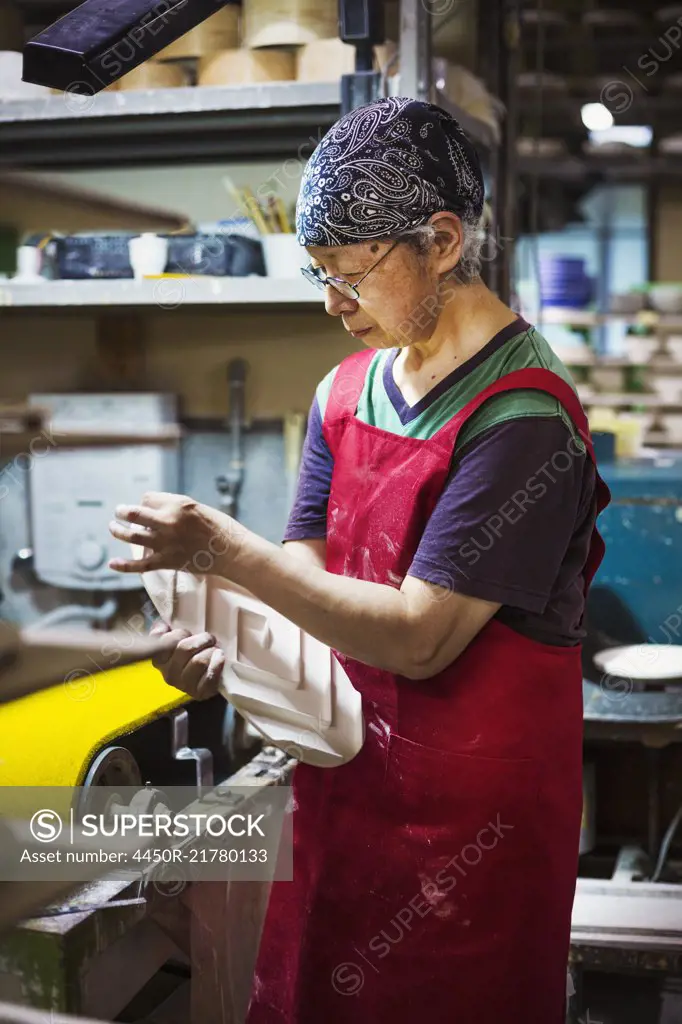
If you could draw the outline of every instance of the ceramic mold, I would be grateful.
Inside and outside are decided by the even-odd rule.
[[[168,624],[197,633],[207,631],[213,634],[227,657],[219,692],[271,743],[303,762],[321,767],[333,767],[350,761],[360,750],[364,741],[364,724],[360,695],[330,649],[242,588],[214,575],[201,576],[175,570],[156,570],[140,574],[142,582],[161,618]],[[143,550],[133,545],[134,558],[141,558]]]

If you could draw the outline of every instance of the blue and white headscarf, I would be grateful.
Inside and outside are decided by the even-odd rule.
[[[296,208],[296,229],[300,245],[335,246],[384,237],[425,222],[432,213],[447,209],[468,220],[479,220],[483,210],[484,185],[477,153],[456,120],[439,106],[407,98],[389,96],[356,109],[338,120],[319,143],[305,168]]]

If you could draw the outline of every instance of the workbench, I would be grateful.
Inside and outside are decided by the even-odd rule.
[[[658,761],[662,749],[682,740],[682,693],[675,691],[637,691],[625,686],[620,690],[616,679],[607,687],[586,680],[584,684],[585,742],[637,743],[647,750],[649,804],[646,851],[633,846],[622,848],[610,878],[579,877],[574,901],[571,937],[570,964],[575,990],[570,1024],[590,1020],[582,991],[584,972],[590,972],[655,979],[661,985],[670,979],[682,979],[682,885],[640,880],[647,860],[654,863],[660,842],[661,826]]]
[[[39,1009],[113,1020],[169,960],[191,975],[190,1013],[181,1024],[240,1024],[244,1020],[270,886],[267,881],[203,881],[171,885],[147,884],[143,891],[139,881],[104,879],[79,887],[66,904],[51,907],[52,911],[97,905],[94,909],[43,916],[22,922],[0,938],[0,1001]],[[296,762],[276,748],[265,747],[255,758],[216,788],[287,785]]]

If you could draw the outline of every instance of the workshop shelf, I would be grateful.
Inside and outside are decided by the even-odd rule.
[[[289,82],[234,86],[194,86],[148,90],[102,92],[94,96],[65,93],[36,100],[0,101],[0,165],[27,168],[100,166],[114,161],[116,165],[225,159],[294,158],[306,161],[317,144],[341,113],[341,88],[339,80],[331,82]],[[439,94],[439,102],[450,110],[474,141],[488,149],[495,144],[494,128],[467,113]]]
[[[225,305],[318,305],[321,309],[325,300],[322,291],[313,287],[302,276],[289,278],[275,278],[251,275],[247,277],[215,277],[201,276],[148,278],[140,280],[123,279],[101,280],[39,280],[28,282],[0,281],[0,306],[25,309],[69,307],[76,308],[109,307],[156,307],[160,310],[176,310],[182,307]]]

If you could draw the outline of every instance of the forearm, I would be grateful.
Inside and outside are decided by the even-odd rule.
[[[284,543],[284,549],[291,555],[308,566],[314,566],[324,569],[326,560],[326,539],[310,539],[302,540],[288,541]]]
[[[220,574],[247,589],[269,606],[324,643],[346,655],[373,666],[399,674],[405,674],[410,665],[412,628],[409,604],[404,594],[392,587],[329,573],[308,559],[302,566],[300,553],[273,544],[247,531],[237,553],[219,561]]]

